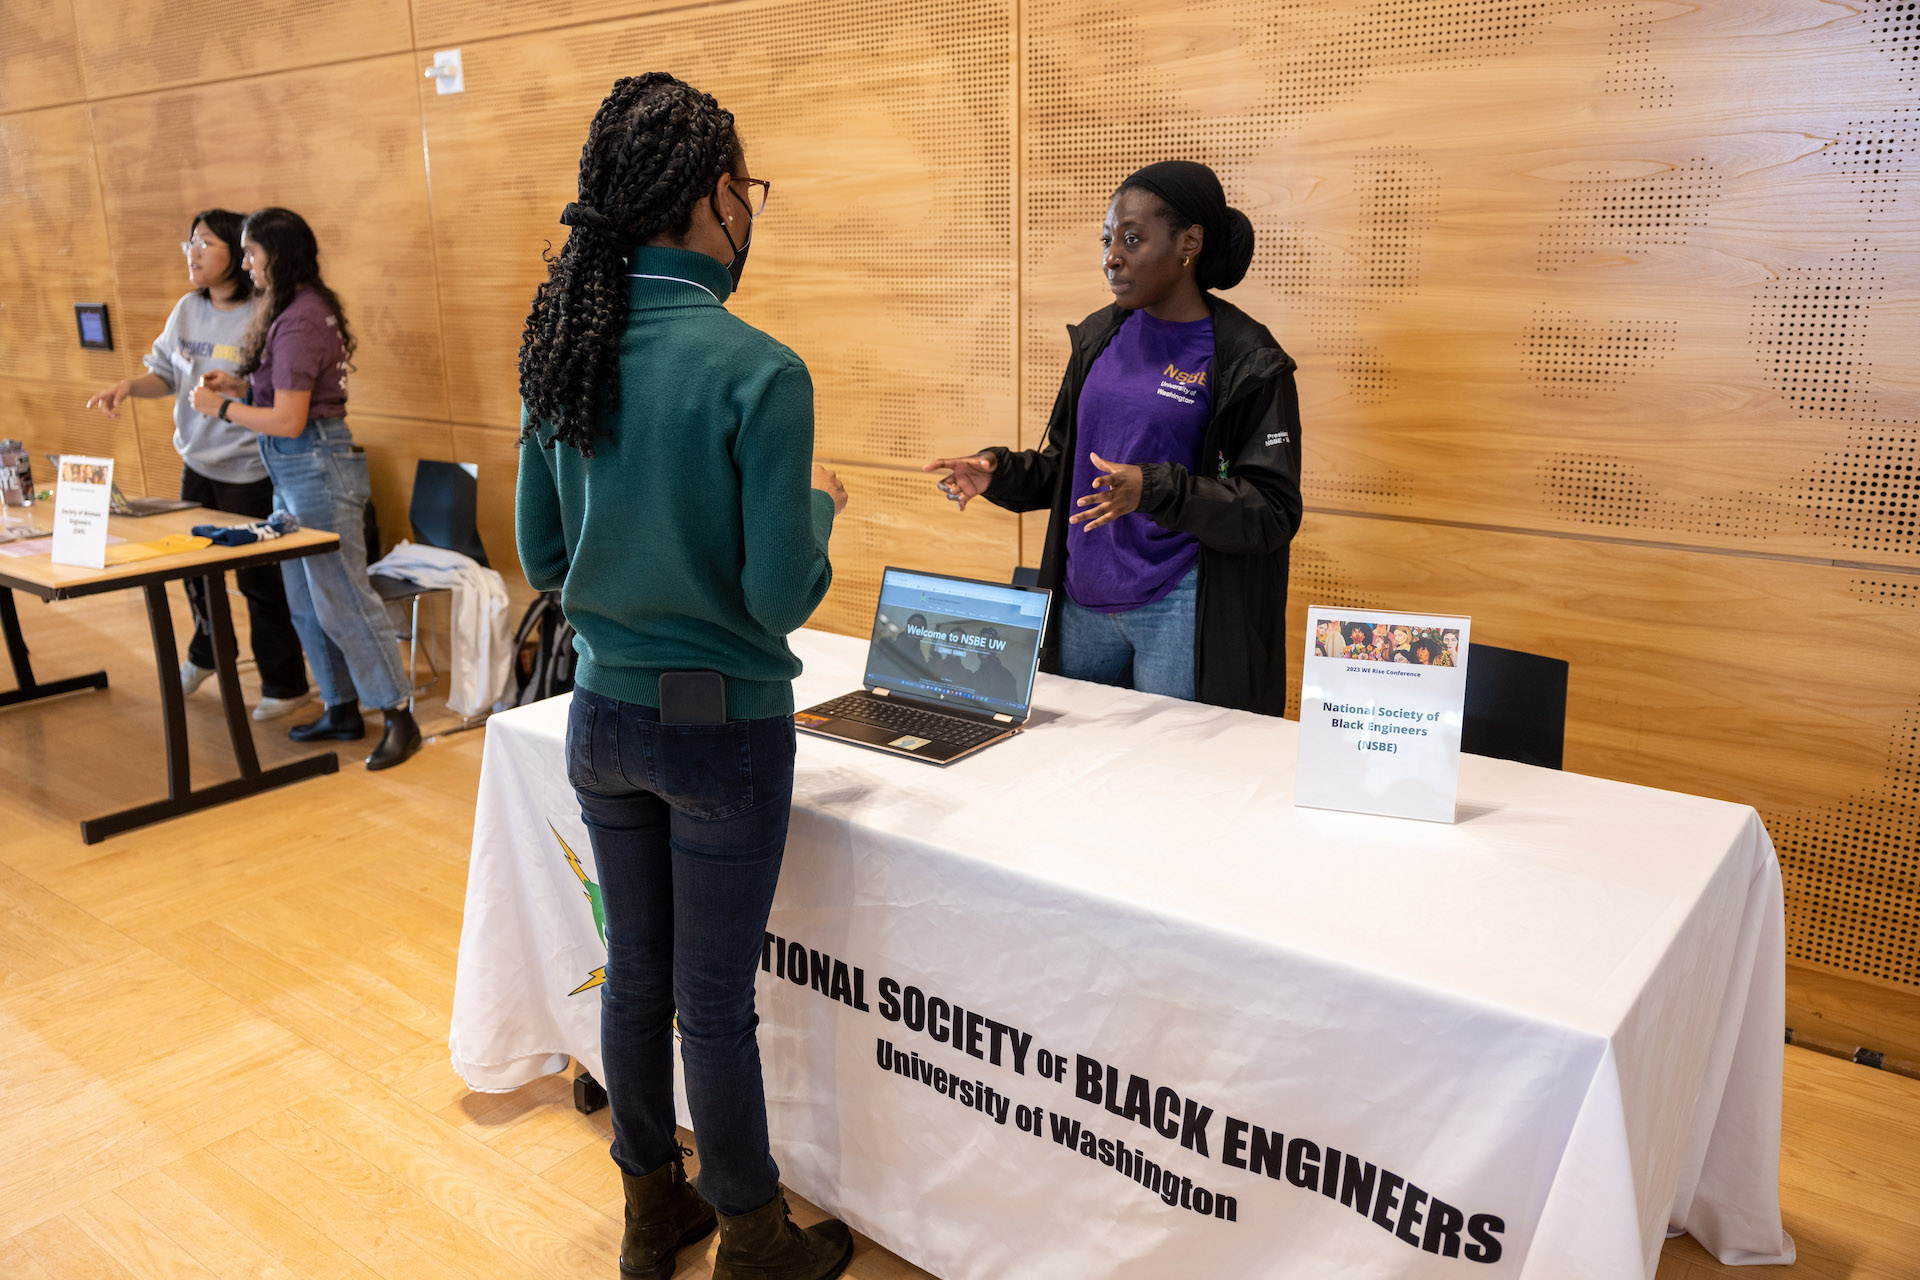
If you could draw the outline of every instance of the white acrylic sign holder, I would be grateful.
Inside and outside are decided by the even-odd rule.
[[[1295,803],[1303,806],[1445,822],[1454,821],[1470,628],[1470,618],[1316,606],[1309,608],[1304,654]]]
[[[54,534],[50,557],[53,563],[98,569],[103,568],[111,500],[114,460],[68,454],[60,456],[56,471]]]

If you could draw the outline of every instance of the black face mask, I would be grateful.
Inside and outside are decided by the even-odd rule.
[[[734,255],[727,265],[734,291],[738,291],[750,249],[752,233],[752,218],[749,210],[749,226],[744,240],[738,247],[734,243],[727,223],[715,204],[714,209],[715,215]],[[746,203],[737,192],[733,192],[737,200],[746,208]]]

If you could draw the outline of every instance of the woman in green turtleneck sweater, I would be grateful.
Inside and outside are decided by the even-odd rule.
[[[750,178],[730,112],[669,75],[621,79],[595,116],[582,155],[578,200],[561,217],[573,230],[534,301],[520,360],[524,414],[516,509],[518,553],[532,586],[559,591],[580,655],[566,748],[568,771],[589,833],[605,907],[608,960],[602,992],[603,1064],[626,1203],[620,1274],[665,1280],[680,1248],[721,1227],[715,1280],[830,1280],[851,1259],[851,1233],[835,1220],[800,1231],[789,1220],[769,1146],[754,1010],[754,978],[784,848],[793,778],[792,678],[801,670],[784,639],[808,619],[831,583],[828,537],[846,496],[835,476],[812,462],[812,382],[797,355],[727,312],[769,184]],[[697,1193],[685,1178],[676,1136],[671,1055],[676,1021],[701,1168]],[[693,671],[720,674],[725,707],[663,699],[663,676]]]

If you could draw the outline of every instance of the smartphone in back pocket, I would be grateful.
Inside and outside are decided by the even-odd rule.
[[[659,723],[670,725],[724,724],[727,720],[724,676],[716,670],[663,672],[659,678]]]

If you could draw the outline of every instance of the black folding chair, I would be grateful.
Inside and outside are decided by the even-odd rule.
[[[1470,644],[1464,702],[1462,751],[1556,769],[1562,769],[1569,667],[1566,661],[1484,644],[1475,639]]]
[[[421,459],[417,464],[408,514],[415,542],[465,554],[482,566],[491,567],[477,530],[477,478],[462,464]],[[410,601],[411,615],[408,631],[396,635],[409,643],[409,711],[418,692],[424,691],[417,678],[420,597],[449,589],[426,587],[406,579],[374,573],[370,581],[384,602]],[[439,674],[430,652],[427,657],[434,677],[424,688],[431,688]]]

